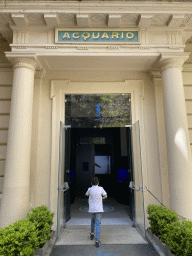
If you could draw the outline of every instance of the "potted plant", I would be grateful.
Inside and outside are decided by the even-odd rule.
[[[147,229],[146,236],[149,242],[155,247],[154,242],[161,250],[167,256],[173,255],[178,256],[187,256],[192,255],[192,222],[188,220],[184,220],[180,221],[178,218],[178,214],[170,210],[163,206],[149,205],[147,211],[149,215],[148,219],[150,220],[150,228]]]

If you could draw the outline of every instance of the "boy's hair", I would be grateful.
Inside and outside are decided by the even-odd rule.
[[[92,185],[98,185],[99,183],[99,179],[97,177],[93,177],[91,181]]]

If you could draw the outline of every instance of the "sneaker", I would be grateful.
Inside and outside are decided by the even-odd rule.
[[[101,242],[99,241],[95,241],[95,246],[98,247],[100,246]]]
[[[94,233],[90,233],[90,239],[93,240],[94,238]]]

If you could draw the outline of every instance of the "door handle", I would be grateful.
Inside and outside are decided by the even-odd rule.
[[[70,172],[70,170],[66,170],[66,173],[69,174]]]

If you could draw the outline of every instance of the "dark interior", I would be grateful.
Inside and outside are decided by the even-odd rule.
[[[132,180],[131,153],[131,144],[130,129],[125,127],[119,128],[71,128],[70,131],[70,202],[73,203],[76,197],[84,197],[87,190],[91,185],[91,177],[96,176],[99,178],[100,184],[106,191],[109,197],[115,198],[120,203],[128,205],[132,204],[131,192],[129,188],[129,181]]]

